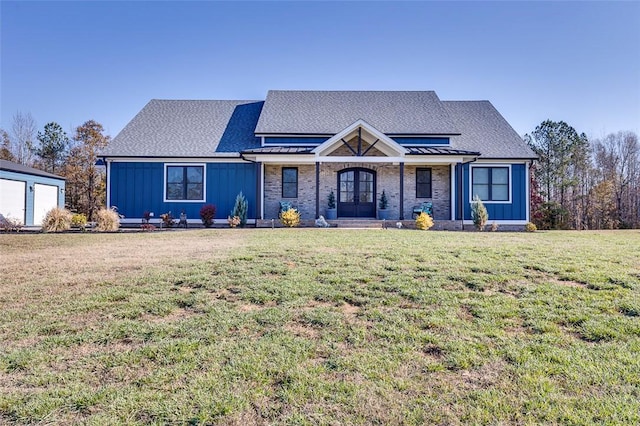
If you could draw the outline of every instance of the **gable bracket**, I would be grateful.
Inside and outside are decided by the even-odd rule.
[[[362,156],[366,156],[366,155],[375,145],[379,140],[380,139],[376,139],[376,141],[367,148],[364,152],[363,154],[362,152]]]
[[[354,149],[343,139],[345,138],[341,138],[341,140],[349,149],[354,155],[354,156],[358,156],[358,155]]]

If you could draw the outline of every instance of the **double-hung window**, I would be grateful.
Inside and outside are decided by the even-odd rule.
[[[417,168],[416,173],[416,198],[432,198],[432,172],[431,168]]]
[[[282,198],[298,198],[298,168],[294,167],[284,167],[282,170]]]
[[[165,194],[166,201],[204,201],[204,184],[205,178],[204,165],[166,165]]]
[[[478,195],[482,201],[495,201],[500,202],[509,200],[509,167],[472,167],[472,197]]]

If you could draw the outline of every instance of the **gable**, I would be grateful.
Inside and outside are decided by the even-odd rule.
[[[347,152],[347,156],[361,157],[364,156],[382,156],[395,157],[402,156],[406,153],[405,149],[390,138],[361,119],[353,123],[311,151],[318,156],[337,156],[336,152],[340,153]]]

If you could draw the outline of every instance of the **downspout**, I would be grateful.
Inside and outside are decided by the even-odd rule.
[[[460,219],[461,225],[461,230],[464,230],[464,211],[463,204],[464,196],[463,192],[464,186],[463,184],[464,174],[463,166],[477,161],[477,156],[471,160],[459,164],[459,168],[458,187],[458,204],[457,208]]]

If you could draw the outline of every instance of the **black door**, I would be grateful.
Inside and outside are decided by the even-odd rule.
[[[375,172],[367,169],[356,168],[342,170],[338,174],[338,209],[337,213],[339,217],[375,217],[375,194],[376,189]]]

